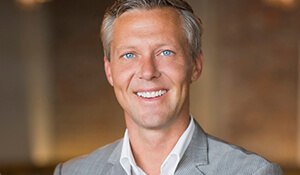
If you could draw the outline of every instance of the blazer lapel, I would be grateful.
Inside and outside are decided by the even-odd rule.
[[[119,142],[119,143],[114,150],[108,160],[106,164],[104,169],[103,170],[101,175],[126,175],[126,173],[121,165],[119,159],[120,161],[121,152],[122,148],[123,140]]]
[[[175,175],[187,175],[185,174],[192,175],[198,175],[200,174],[205,175],[206,173],[205,169],[206,165],[208,165],[209,161],[208,160],[208,148],[207,137],[205,133],[197,122],[195,120],[195,128],[192,139],[186,151],[181,160],[175,173]]]

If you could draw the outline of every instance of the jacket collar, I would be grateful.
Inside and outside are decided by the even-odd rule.
[[[193,136],[190,144],[187,150],[186,151],[186,156],[197,165],[206,165],[209,163],[208,160],[208,142],[206,133],[203,130],[197,122],[195,122],[195,128]]]
[[[208,149],[207,136],[203,130],[197,122],[195,120],[195,128],[192,139],[188,147],[179,164],[175,174],[195,174],[195,172],[199,172],[204,175],[205,175],[205,165],[209,165],[208,154]]]
[[[126,175],[126,173],[124,169],[122,167],[119,160],[120,160],[121,152],[123,143],[123,139],[122,139],[117,142],[119,143],[116,143],[116,146],[112,152],[104,168],[101,172],[103,172],[99,175],[117,175],[115,174],[122,175]]]

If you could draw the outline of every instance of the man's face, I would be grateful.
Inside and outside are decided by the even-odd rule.
[[[200,74],[202,66],[202,54],[197,58],[193,60],[190,55],[188,43],[183,31],[180,17],[176,11],[170,8],[162,8],[164,9],[141,10],[133,10],[126,12],[116,19],[113,28],[111,47],[111,60],[105,59],[105,69],[108,80],[113,87],[118,101],[124,110],[127,127],[134,125],[140,127],[148,129],[159,129],[167,127],[176,122],[184,120],[188,120],[189,112],[189,89],[190,83],[198,78]]]

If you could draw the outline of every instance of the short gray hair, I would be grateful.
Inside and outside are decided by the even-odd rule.
[[[202,23],[200,19],[194,14],[193,10],[189,4],[183,0],[116,0],[114,4],[106,10],[102,24],[101,29],[101,37],[105,56],[110,60],[110,48],[112,37],[112,31],[113,25],[115,20],[124,13],[130,10],[137,9],[149,9],[169,7],[174,8],[178,12],[182,19],[183,25],[182,27],[188,41],[190,51],[192,58],[196,58],[201,51],[201,38],[203,29],[202,28]]]

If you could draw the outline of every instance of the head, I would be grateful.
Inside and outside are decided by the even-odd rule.
[[[175,127],[175,131],[180,126],[185,126],[189,119],[189,89],[191,82],[197,80],[201,73],[202,68],[201,37],[201,28],[200,21],[194,16],[190,6],[183,1],[175,0],[124,0],[116,2],[108,11],[104,19],[102,29],[102,36],[105,52],[105,70],[108,81],[113,86],[117,99],[124,111],[126,124],[128,128],[165,129],[169,126]]]
[[[188,41],[190,53],[193,58],[197,57],[201,50],[201,45],[202,27],[201,20],[194,14],[193,10],[188,3],[183,0],[116,0],[114,4],[109,8],[107,10],[104,17],[101,29],[101,37],[105,56],[110,60],[110,46],[112,39],[112,30],[115,20],[120,16],[126,12],[131,10],[140,9],[144,9],[149,10],[149,9],[169,7],[173,8],[177,11],[181,18],[182,22],[182,28]]]

